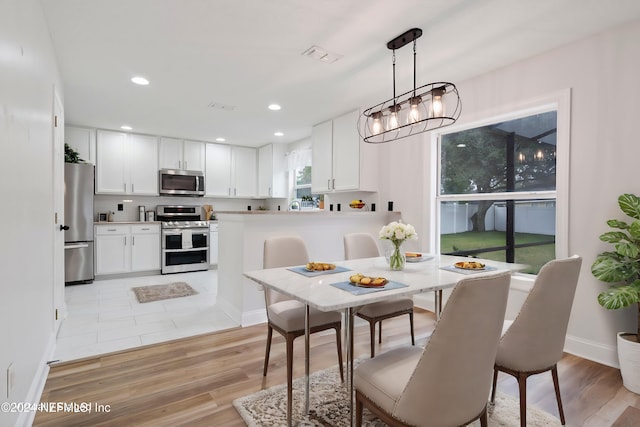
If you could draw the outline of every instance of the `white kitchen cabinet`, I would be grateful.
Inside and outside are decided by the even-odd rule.
[[[157,224],[150,224],[146,225],[131,225],[131,272],[142,271],[157,270],[161,268],[160,262],[161,258],[160,226]]]
[[[218,223],[210,223],[209,228],[210,232],[209,241],[209,261],[210,265],[217,265],[219,257],[219,248],[218,227]]]
[[[287,198],[287,172],[285,152],[285,146],[280,144],[268,144],[258,149],[258,197],[264,197]]]
[[[206,144],[206,165],[205,182],[206,196],[229,196],[231,188],[231,146],[220,144]]]
[[[70,126],[65,126],[65,141],[70,147],[76,151],[81,159],[88,163],[95,164],[96,160],[96,129]]]
[[[313,127],[312,134],[312,193],[324,193],[334,191],[377,191],[377,185],[377,152],[375,147],[362,141],[357,129],[359,112],[355,110],[326,122],[321,123]]]
[[[183,140],[171,138],[160,138],[160,147],[159,164],[161,169],[177,169],[186,170],[205,171],[205,143],[201,142]]]
[[[95,225],[95,257],[96,275],[104,275],[145,271],[160,270],[161,247],[160,242],[160,224],[154,224],[136,225],[113,224],[109,225]]]
[[[231,146],[220,144],[206,144],[206,196],[241,197],[248,198],[256,196],[257,188],[257,154],[254,148],[247,147]]]
[[[233,146],[231,152],[232,155],[231,172],[232,195],[236,197],[255,197],[257,193],[257,153],[255,148]]]
[[[96,194],[121,194],[158,195],[158,147],[157,138],[152,136],[138,135],[111,131],[97,130],[96,181]]]
[[[129,226],[122,225],[95,226],[95,274],[98,275],[124,273],[131,271],[131,249],[130,242],[126,242],[130,237]]]

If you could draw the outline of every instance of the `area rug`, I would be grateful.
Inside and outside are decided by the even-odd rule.
[[[313,426],[334,427],[349,426],[349,412],[346,385],[340,383],[337,367],[310,374],[310,413],[304,417],[304,377],[294,380],[293,408],[292,415],[298,426]],[[286,384],[281,384],[232,401],[233,405],[249,427],[286,426]],[[518,401],[510,396],[497,392],[495,404],[489,407],[489,426],[520,427]],[[560,419],[528,405],[527,412],[527,427],[561,426]],[[387,425],[379,420],[365,408],[363,418],[363,426],[372,427],[383,427]],[[470,425],[475,427],[481,424],[477,421]]]
[[[136,287],[132,288],[139,302],[144,303],[168,299],[183,297],[197,294],[198,292],[194,290],[191,286],[184,282],[176,282],[167,284]]]

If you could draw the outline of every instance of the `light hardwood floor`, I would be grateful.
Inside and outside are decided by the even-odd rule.
[[[93,406],[91,413],[37,413],[33,426],[245,426],[231,403],[234,399],[286,381],[284,339],[274,333],[268,376],[263,378],[262,371],[266,337],[266,324],[243,328],[239,328],[56,365],[51,368],[41,402],[86,402]],[[610,426],[628,406],[640,407],[640,397],[624,389],[618,370],[566,354],[558,366],[567,426]],[[337,361],[333,331],[311,335],[311,370],[316,371],[335,365]],[[528,396],[530,404],[558,416],[550,373],[530,377]],[[382,345],[376,349],[376,353],[398,345],[410,344],[407,315],[384,322]],[[434,327],[433,313],[417,309],[415,318],[417,344],[423,344]],[[368,357],[368,325],[356,326],[355,339],[355,357]],[[296,340],[294,377],[304,375],[304,338]],[[517,396],[517,385],[511,377],[501,374],[497,390]],[[94,404],[109,406],[109,412],[96,412]]]

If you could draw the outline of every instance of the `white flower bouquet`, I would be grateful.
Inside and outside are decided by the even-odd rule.
[[[404,267],[406,259],[404,254],[401,252],[400,248],[403,242],[408,239],[417,239],[418,237],[414,227],[412,225],[394,221],[382,227],[379,233],[379,238],[382,239],[389,240],[393,243],[394,247],[393,253],[390,255],[389,260],[390,268],[394,270],[402,270]]]

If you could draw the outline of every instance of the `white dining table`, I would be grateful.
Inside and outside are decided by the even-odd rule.
[[[443,255],[424,255],[422,262],[407,262],[404,269],[400,271],[392,271],[384,257],[368,258],[333,262],[336,266],[345,267],[349,271],[316,275],[308,277],[293,271],[288,267],[267,269],[245,272],[244,276],[267,288],[277,291],[303,303],[306,305],[305,326],[305,413],[309,413],[309,307],[324,311],[344,310],[346,355],[347,361],[347,385],[350,397],[349,404],[352,426],[353,419],[353,333],[354,315],[358,307],[393,297],[413,295],[426,292],[435,292],[435,310],[437,318],[442,308],[442,290],[453,287],[468,274],[489,274],[506,270],[514,272],[524,270],[525,265],[462,257]],[[403,284],[407,286],[357,295],[333,286],[331,284],[349,281],[349,277],[356,273],[374,277],[383,277],[392,282]],[[481,261],[488,267],[484,270],[470,271],[453,268],[457,261]],[[287,404],[287,425],[292,426],[291,412],[293,408]]]

